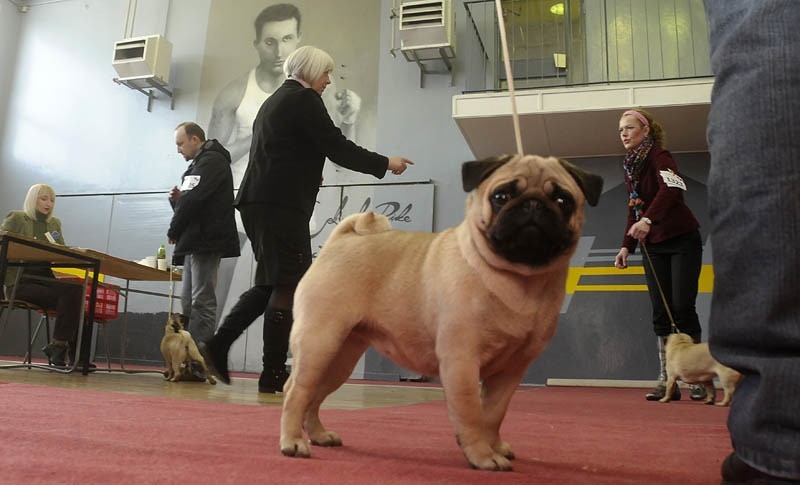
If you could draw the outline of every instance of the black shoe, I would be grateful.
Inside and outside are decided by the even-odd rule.
[[[181,380],[190,381],[200,382],[204,382],[207,380],[207,376],[202,366],[199,362],[192,361],[187,367],[184,363],[181,366]]]
[[[260,393],[273,393],[283,392],[284,385],[288,379],[289,375],[285,368],[276,370],[266,369],[261,373],[259,378],[258,387]]]
[[[650,393],[646,394],[646,400],[651,401],[657,401],[663,398],[666,394],[666,384],[660,381],[657,386]],[[681,399],[681,394],[680,389],[676,386],[674,391],[670,399],[676,401]]]
[[[773,484],[800,483],[800,480],[785,479],[772,476],[751,467],[742,461],[732,452],[723,462],[721,468],[722,484],[746,483],[753,484],[762,484],[766,485]]]
[[[223,356],[222,352],[215,348],[210,340],[209,342],[200,342],[197,344],[200,352],[210,372],[226,384],[230,384],[230,379],[227,361],[227,350]]]
[[[68,344],[59,342],[51,342],[40,350],[47,356],[50,364],[54,366],[66,367],[66,356],[68,348]]]
[[[702,401],[707,399],[707,391],[703,385],[692,385],[691,388],[690,398],[694,401]]]

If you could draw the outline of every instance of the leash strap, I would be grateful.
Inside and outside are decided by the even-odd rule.
[[[644,241],[641,241],[641,246],[644,253],[649,264],[654,278],[656,282],[656,285],[663,303],[668,315],[669,320],[671,325],[672,333],[680,333],[676,325],[669,305],[667,301],[656,272],[645,243]]]
[[[168,304],[168,314],[172,314],[173,305],[172,304],[173,300],[174,286],[173,273],[173,269],[171,265],[168,269],[169,273],[169,281]]]

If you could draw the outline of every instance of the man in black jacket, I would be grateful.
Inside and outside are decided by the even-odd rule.
[[[194,122],[183,122],[176,127],[174,135],[178,153],[191,163],[183,175],[181,187],[174,186],[170,192],[169,199],[174,211],[167,235],[170,244],[175,244],[173,262],[184,266],[181,299],[183,312],[189,323],[188,328],[197,342],[204,342],[211,338],[215,331],[217,310],[216,289],[217,273],[221,258],[239,256],[239,241],[235,224],[233,202],[233,188],[230,153],[216,140],[206,140],[204,130]]]

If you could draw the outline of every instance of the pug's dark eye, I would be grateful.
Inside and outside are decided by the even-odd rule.
[[[490,200],[492,207],[493,211],[498,212],[510,202],[513,200],[514,194],[514,190],[513,183],[505,186],[499,187],[491,194]]]
[[[515,182],[511,181],[501,186],[496,187],[494,191],[491,194],[489,200],[492,206],[493,210],[497,212],[514,199],[518,195],[518,190],[515,185]]]
[[[502,205],[506,204],[510,199],[510,195],[504,192],[500,192],[493,194],[492,198],[493,202],[497,204]]]
[[[551,196],[551,200],[553,200],[560,209],[564,215],[569,215],[573,212],[574,208],[574,201],[570,195],[565,191],[559,188],[553,192]]]

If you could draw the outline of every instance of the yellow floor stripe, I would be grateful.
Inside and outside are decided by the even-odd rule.
[[[613,285],[605,284],[601,285],[587,284],[580,285],[580,278],[583,276],[619,276],[644,275],[644,269],[641,265],[621,270],[611,267],[570,267],[566,283],[566,290],[567,294],[572,294],[576,292],[618,292],[647,291],[647,284],[635,284]],[[701,272],[698,281],[698,293],[711,293],[713,289],[714,275],[712,265],[702,265]]]

